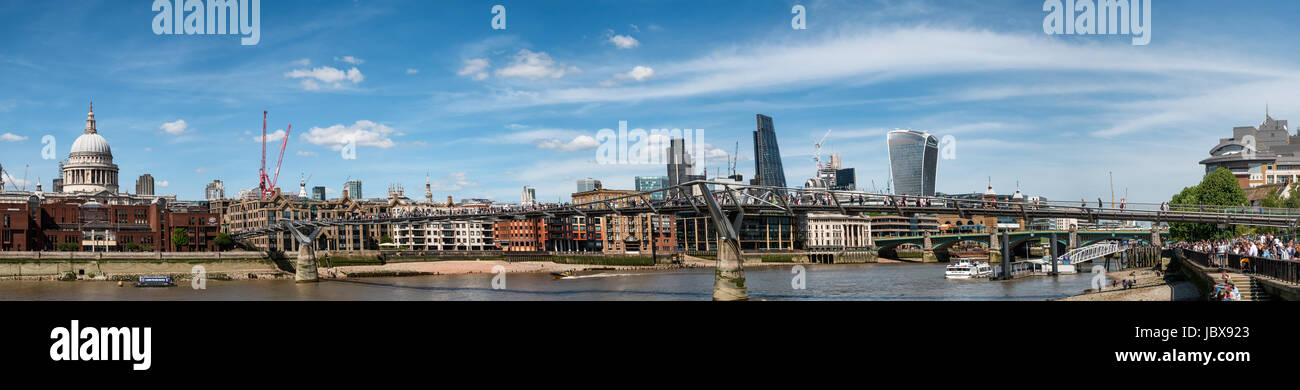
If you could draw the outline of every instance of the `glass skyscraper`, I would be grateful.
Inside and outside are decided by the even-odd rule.
[[[670,139],[670,144],[667,155],[667,186],[674,186],[691,181],[690,176],[694,174],[693,163],[693,158],[687,150],[683,137]]]
[[[362,182],[359,180],[349,180],[344,184],[344,189],[348,191],[348,198],[353,199],[362,199]]]
[[[640,192],[657,190],[668,187],[669,179],[667,176],[635,176],[635,190]],[[650,195],[650,198],[654,200],[663,200],[665,196],[665,192],[657,192]]]
[[[895,130],[888,133],[887,140],[894,194],[931,196],[935,195],[935,179],[937,170],[938,152],[938,139],[928,133],[909,130]]]
[[[755,181],[757,185],[781,187],[786,187],[786,182],[783,167],[775,133],[772,118],[758,113],[757,118],[757,129],[754,133],[755,167]]]

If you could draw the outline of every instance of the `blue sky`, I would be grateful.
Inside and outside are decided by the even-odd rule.
[[[57,174],[57,161],[40,159],[42,135],[54,135],[60,159],[83,129],[87,102],[94,99],[100,133],[110,141],[125,189],[143,172],[155,176],[161,192],[201,200],[206,182],[223,179],[229,194],[257,185],[261,110],[270,110],[269,132],[293,125],[280,180],[281,187],[296,192],[300,172],[313,175],[309,186],[324,185],[337,197],[345,179],[363,179],[366,197],[381,196],[390,182],[404,185],[409,197],[422,198],[426,172],[433,178],[435,198],[488,197],[517,203],[521,186],[534,185],[541,200],[567,199],[576,179],[594,176],[610,188],[632,188],[634,175],[664,175],[663,165],[598,165],[588,137],[626,120],[631,128],[704,128],[710,175],[726,167],[726,155],[739,142],[739,172],[752,178],[754,114],[773,116],[789,183],[800,183],[813,174],[813,143],[830,128],[825,152],[841,153],[844,165],[857,168],[860,187],[885,187],[887,160],[884,133],[900,127],[956,137],[957,159],[940,161],[938,189],[949,194],[982,190],[990,176],[998,192],[1012,192],[1018,180],[1024,192],[1057,200],[1109,198],[1107,171],[1113,171],[1117,197],[1127,188],[1131,202],[1162,200],[1202,177],[1199,159],[1234,126],[1259,125],[1267,102],[1275,119],[1300,118],[1299,26],[1300,2],[1155,1],[1150,45],[1133,46],[1129,37],[1044,35],[1042,1],[309,1],[262,1],[260,44],[243,47],[236,36],[154,35],[150,0],[48,2],[2,0],[0,6],[0,164],[19,178],[29,163],[28,180],[48,183]],[[344,160],[337,150],[343,134],[359,135],[356,160]],[[807,30],[790,29],[792,5],[807,7]],[[493,4],[507,6],[506,30],[490,29]]]

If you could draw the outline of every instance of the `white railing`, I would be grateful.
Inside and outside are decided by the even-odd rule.
[[[1103,242],[1071,250],[1057,259],[1063,264],[1078,264],[1086,262],[1125,250],[1127,247],[1118,243],[1110,242]]]

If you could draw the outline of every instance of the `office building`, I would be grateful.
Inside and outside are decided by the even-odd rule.
[[[326,201],[326,188],[323,186],[315,186],[312,190],[312,195],[311,199],[315,201]]]
[[[1244,189],[1270,184],[1296,183],[1300,176],[1300,137],[1289,133],[1288,120],[1274,120],[1266,111],[1265,121],[1257,127],[1251,126],[1233,127],[1233,138],[1221,139],[1210,151],[1211,156],[1199,162],[1204,168],[1207,175],[1220,167],[1232,172],[1240,187]]]
[[[535,189],[530,186],[524,186],[521,192],[521,205],[530,206],[536,204],[536,196]]]
[[[154,195],[155,189],[155,182],[151,174],[143,174],[138,177],[135,186],[137,195]]]
[[[591,191],[602,188],[601,182],[598,180],[590,178],[585,178],[577,180],[576,191],[574,191],[579,193]]]
[[[667,186],[675,186],[692,180],[690,176],[694,174],[694,162],[693,157],[686,148],[685,139],[681,138],[673,138],[670,141],[667,157]]]
[[[935,180],[937,171],[938,151],[938,139],[932,135],[924,132],[909,130],[895,130],[887,133],[887,141],[891,172],[893,183],[893,193],[900,195],[910,195],[933,196],[935,192]]]
[[[215,180],[207,185],[206,184],[205,191],[205,199],[210,201],[213,200],[225,199],[224,185],[221,180]]]
[[[758,185],[780,187],[786,187],[786,181],[777,140],[774,129],[772,118],[758,113],[757,118],[757,129],[753,132],[755,156],[755,174],[754,183]]]
[[[669,178],[666,176],[637,176],[634,178],[636,191],[641,192],[652,191],[662,189],[669,186]],[[657,192],[650,195],[651,200],[662,200],[666,197],[664,192]]]
[[[362,182],[359,180],[350,180],[345,183],[344,187],[345,191],[345,196],[352,199],[363,199],[362,186]]]

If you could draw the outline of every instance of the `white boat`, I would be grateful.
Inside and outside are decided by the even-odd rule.
[[[984,262],[974,262],[964,259],[960,259],[957,263],[947,266],[945,272],[945,277],[952,279],[985,278],[992,274],[992,269],[988,263]]]

